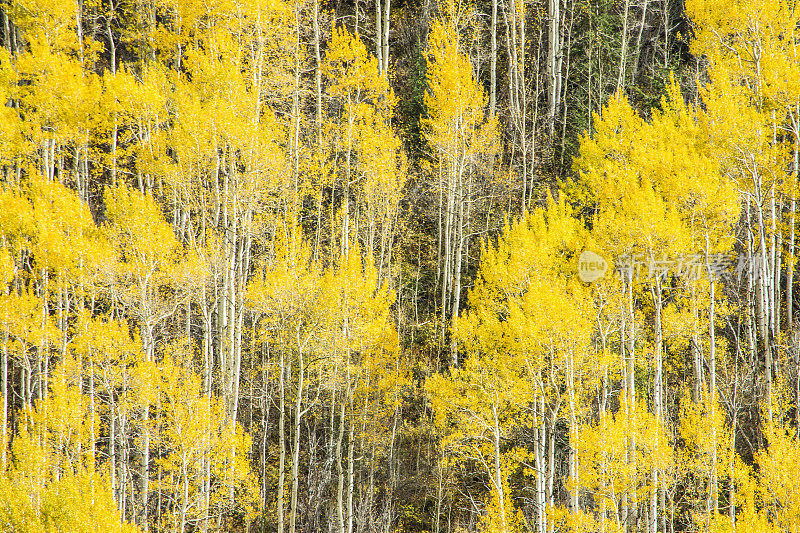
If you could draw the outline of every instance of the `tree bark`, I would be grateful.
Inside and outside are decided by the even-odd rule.
[[[285,402],[285,378],[287,371],[284,350],[281,350],[280,361],[279,394],[279,427],[278,431],[279,443],[278,487],[277,488],[277,509],[278,533],[283,533],[285,530],[284,524],[285,490],[285,463],[286,453],[285,430],[286,407]]]
[[[297,337],[298,349],[298,381],[297,396],[295,402],[295,409],[293,454],[291,474],[292,478],[290,522],[289,527],[289,533],[295,533],[297,520],[297,506],[299,487],[299,470],[300,448],[300,422],[303,415],[302,408],[302,401],[304,386],[304,374],[305,372],[303,350],[298,331]]]
[[[630,4],[630,0],[625,0],[623,16],[623,30],[621,39],[620,62],[619,71],[616,90],[618,93],[624,89],[627,47],[628,35],[628,23]]]
[[[497,43],[496,33],[497,19],[497,4],[498,0],[492,0],[491,29],[491,54],[490,77],[490,116],[495,118],[496,112],[496,87]]]
[[[559,103],[561,80],[561,73],[559,68],[560,44],[560,0],[549,0],[549,27],[548,70],[548,129],[551,139],[555,131],[556,115],[559,107]]]

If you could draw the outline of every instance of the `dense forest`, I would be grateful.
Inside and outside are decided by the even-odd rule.
[[[0,385],[2,396],[0,459],[0,531],[192,531],[313,532],[777,532],[800,531],[800,331],[796,298],[798,169],[800,158],[800,4],[791,0],[186,0],[0,0]]]

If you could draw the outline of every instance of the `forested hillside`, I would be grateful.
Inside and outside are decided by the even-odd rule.
[[[800,116],[800,5],[793,0],[374,0],[0,0],[0,393],[0,531],[338,532],[800,532],[800,342],[795,286]]]

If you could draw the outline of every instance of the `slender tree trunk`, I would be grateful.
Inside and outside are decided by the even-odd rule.
[[[762,208],[759,200],[761,184],[756,181],[755,186],[757,195],[756,200],[756,208],[758,216],[760,243],[758,273],[758,319],[762,340],[764,355],[766,379],[766,396],[768,416],[768,420],[773,421],[772,404],[772,384],[773,376],[772,372],[773,362],[772,351],[771,320],[770,295],[771,291],[770,274],[772,270],[769,264],[769,256],[766,243],[768,239]]]
[[[375,13],[376,35],[376,56],[378,71],[379,73],[383,72],[383,10],[381,4],[381,0],[375,0]]]
[[[648,0],[644,0],[642,10],[642,14],[639,26],[636,45],[634,62],[634,66],[631,70],[631,86],[635,86],[635,79],[639,66],[639,62],[641,54],[641,42],[649,3]]]
[[[346,533],[345,525],[344,496],[344,481],[343,458],[342,449],[345,431],[346,409],[346,399],[343,397],[340,407],[340,416],[338,432],[338,437],[336,447],[336,463],[338,480],[336,496],[337,510],[338,528],[340,533]],[[348,373],[348,382],[349,380],[349,371]],[[347,387],[349,391],[349,382]]]
[[[547,427],[548,454],[547,461],[547,482],[546,486],[547,504],[548,509],[555,509],[555,499],[554,484],[556,464],[555,461],[555,426],[557,421],[555,412],[550,413],[551,422]],[[554,533],[555,521],[549,521],[548,526],[549,533]]]
[[[795,186],[792,190],[790,205],[790,232],[789,251],[786,272],[786,287],[785,291],[786,307],[786,327],[790,332],[793,327],[793,277],[795,266],[795,223],[797,184],[800,177],[800,133],[798,129],[800,125],[795,122],[799,119],[793,119],[793,126],[795,139],[793,157],[793,171]],[[795,108],[797,115],[800,115],[800,105]],[[800,407],[797,412],[800,413]]]
[[[110,463],[109,468],[111,489],[114,499],[117,504],[118,508],[121,508],[121,499],[118,480],[117,450],[116,408],[113,388],[109,387],[109,457]],[[104,370],[104,381],[108,384],[105,368]]]
[[[498,0],[492,0],[491,29],[491,55],[490,78],[490,116],[493,117],[496,115],[496,92],[497,38],[497,4]]]
[[[285,463],[286,453],[285,430],[286,407],[285,402],[285,378],[287,371],[285,359],[285,351],[281,349],[280,362],[279,393],[279,456],[277,498],[277,509],[278,533],[283,533],[285,530],[284,524],[285,492]]]
[[[304,387],[304,372],[305,374],[303,348],[300,342],[299,331],[297,335],[298,355],[298,383],[297,396],[295,402],[295,409],[294,434],[292,468],[291,472],[292,478],[290,523],[289,533],[295,533],[297,520],[297,504],[299,488],[299,470],[300,448],[300,422],[303,415],[302,408],[302,399]]]
[[[11,35],[12,31],[8,17],[7,12],[7,7],[4,5],[0,10],[2,13],[3,27],[4,31],[3,32],[4,40],[3,44],[5,48],[11,52],[13,52],[11,40]]]
[[[447,190],[446,205],[444,215],[444,265],[442,272],[441,309],[441,344],[443,347],[448,325],[447,318],[448,305],[451,300],[452,285],[454,281],[453,278],[454,217],[455,191],[456,186],[455,171],[455,161],[448,161],[447,176]]]
[[[790,218],[789,227],[790,233],[788,247],[788,256],[786,266],[785,296],[786,314],[786,327],[787,331],[791,331],[793,327],[793,277],[795,265],[795,226],[796,198],[790,199]]]
[[[148,514],[149,480],[150,470],[149,466],[150,460],[150,438],[148,424],[149,426],[149,405],[145,407],[145,413],[143,419],[143,429],[142,454],[143,458],[142,471],[142,485],[141,504],[142,506],[141,521],[144,531],[149,531]]]
[[[505,503],[501,457],[500,436],[501,428],[497,414],[496,406],[493,402],[492,406],[493,422],[494,466],[494,483],[500,508],[501,532],[507,532],[507,525]]]
[[[561,98],[563,110],[561,128],[560,164],[563,167],[565,159],[566,149],[566,135],[568,112],[569,107],[567,98],[570,87],[568,83],[562,83],[563,93]],[[570,12],[569,24],[567,32],[567,42],[565,51],[563,53],[566,57],[566,66],[564,70],[564,79],[568,81],[570,76],[571,56],[572,58],[571,49],[573,31],[575,16],[575,1],[573,0]]]
[[[715,307],[715,280],[709,267],[710,290],[709,303],[709,369],[710,379],[709,396],[712,425],[712,452],[711,493],[712,513],[716,513],[718,509],[718,484],[717,461],[717,439],[716,416],[717,403],[716,372]],[[708,246],[708,236],[706,236],[707,248]]]
[[[667,71],[669,66],[669,32],[670,28],[669,11],[669,0],[662,0],[663,7],[664,37],[664,43],[663,66],[664,70]]]
[[[738,417],[735,407],[731,421],[731,451],[729,457],[729,500],[728,513],[732,531],[736,533],[736,503],[735,470],[736,445],[737,423]],[[734,402],[736,401],[737,383],[734,383]],[[738,371],[738,363],[737,368]]]
[[[355,486],[354,465],[354,460],[355,439],[354,435],[355,421],[352,415],[348,421],[349,432],[348,437],[348,447],[347,458],[348,462],[347,483],[347,533],[353,533],[354,517],[355,516],[353,499]],[[354,415],[352,394],[351,392],[349,402],[349,412]]]
[[[390,14],[391,0],[385,0],[385,9],[383,14],[384,18],[383,23],[383,50],[382,55],[383,63],[383,67],[382,71],[388,75],[389,59],[389,40],[390,18]]]
[[[624,0],[623,25],[623,29],[621,39],[620,62],[616,91],[619,92],[624,89],[624,84],[626,63],[627,47],[629,24],[628,24],[630,4],[630,0]]]
[[[554,135],[556,116],[559,106],[558,100],[560,95],[561,73],[559,69],[559,57],[561,52],[560,39],[560,0],[549,0],[549,23],[548,76],[548,130],[551,137]]]
[[[8,333],[6,329],[3,331],[2,352],[2,377],[2,398],[3,402],[2,413],[2,442],[0,442],[0,471],[5,472],[8,463],[7,454],[9,431],[8,417],[9,409],[9,395],[8,378],[9,374],[8,355]],[[10,310],[6,309],[4,311],[6,324],[9,322],[8,314]]]
[[[97,456],[96,451],[96,438],[97,438],[95,430],[97,413],[96,414],[95,395],[94,362],[93,359],[90,363],[89,383],[90,407],[90,441],[90,454],[91,458],[88,465],[91,474],[95,473]],[[94,506],[94,480],[92,480],[92,503]]]
[[[465,220],[464,211],[464,205],[466,201],[464,197],[462,173],[459,171],[458,182],[458,210],[457,219],[458,223],[454,229],[456,243],[454,267],[453,268],[453,290],[451,320],[451,363],[453,367],[458,367],[458,355],[456,339],[456,335],[457,321],[460,303],[461,281],[462,262],[465,237],[464,225],[469,222]]]
[[[628,292],[628,321],[629,329],[628,334],[627,365],[626,374],[628,398],[628,407],[630,414],[630,419],[635,426],[636,408],[635,375],[635,324],[634,305],[632,289],[633,283],[633,274],[632,271],[629,277],[627,286]],[[628,511],[626,518],[628,533],[635,533],[636,529],[637,515],[637,506],[634,494],[629,494]],[[635,434],[631,432],[628,437],[627,460],[633,472],[637,469],[635,454],[636,446],[636,441]]]
[[[189,490],[188,473],[186,469],[185,457],[181,470],[182,485],[181,496],[180,523],[180,533],[184,533],[186,522],[186,515],[189,503]]]
[[[547,531],[546,484],[545,443],[546,435],[546,422],[545,415],[544,396],[542,395],[535,404],[538,412],[538,422],[535,431],[537,437],[535,447],[535,457],[537,474],[536,479],[536,488],[537,500],[539,533],[546,533]]]
[[[575,382],[574,355],[571,349],[569,352],[568,385],[569,415],[569,441],[568,464],[569,477],[573,485],[569,495],[569,502],[570,510],[574,513],[579,512],[579,491],[578,466],[578,457],[577,453],[578,443],[578,425],[576,411],[577,407],[575,391]]]
[[[442,501],[443,497],[443,472],[442,461],[440,460],[436,462],[437,472],[437,487],[436,510],[434,531],[438,533],[441,531],[440,525]]]
[[[663,404],[662,400],[663,388],[663,382],[662,353],[663,345],[662,322],[662,299],[661,280],[658,275],[651,286],[654,308],[655,357],[654,396],[654,407],[658,430],[663,422]],[[652,473],[652,481],[653,485],[650,504],[650,529],[653,533],[657,533],[658,516],[657,495],[662,488],[659,484],[659,471],[653,464]]]

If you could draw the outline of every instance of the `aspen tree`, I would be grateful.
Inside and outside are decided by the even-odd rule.
[[[800,512],[798,496],[800,492],[800,485],[795,474],[797,461],[800,460],[800,445],[798,445],[796,429],[784,422],[771,422],[767,421],[764,428],[767,446],[756,455],[755,460],[758,466],[758,479],[763,505],[769,510],[767,515],[772,526],[779,530],[791,530],[800,527]]]
[[[712,409],[710,402],[718,402],[717,396],[705,395],[699,403],[684,400],[679,421],[680,435],[684,442],[683,458],[679,458],[679,463],[683,460],[683,470],[696,474],[697,484],[707,483],[707,487],[699,486],[693,492],[698,499],[704,496],[693,508],[706,511],[696,513],[695,521],[708,528],[718,514],[718,488],[712,485],[717,483],[718,472],[724,472],[731,453],[730,445],[732,441],[725,423],[724,414],[719,405]]]
[[[50,397],[37,403],[36,407],[28,412],[28,418],[14,442],[12,452],[15,459],[14,464],[0,474],[0,519],[5,527],[23,531],[66,530],[81,532],[99,531],[118,532],[138,531],[135,527],[120,521],[107,480],[87,466],[76,453],[76,440],[86,436],[85,424],[92,421],[76,403],[80,396],[73,381],[64,377],[62,368],[53,372],[55,389]],[[75,462],[63,463],[69,456]]]
[[[143,359],[141,342],[137,335],[132,335],[127,324],[112,319],[92,318],[86,310],[79,313],[76,333],[70,344],[71,351],[77,359],[83,362],[84,367],[89,366],[90,381],[92,385],[89,391],[90,397],[90,409],[97,413],[101,423],[106,420],[107,435],[105,453],[107,463],[101,471],[107,472],[111,491],[115,499],[119,499],[121,479],[120,473],[124,468],[121,462],[121,449],[126,439],[125,435],[119,433],[120,419],[127,417],[129,408],[124,400],[120,401],[133,385],[133,375],[131,370],[137,362]],[[101,436],[98,432],[93,440],[101,442]]]
[[[363,427],[367,422],[369,404],[375,402],[372,409],[380,409],[379,405],[384,402],[396,409],[398,389],[408,379],[406,373],[399,365],[399,348],[394,326],[391,321],[390,306],[394,297],[387,284],[379,280],[375,266],[369,255],[362,261],[360,246],[354,246],[347,256],[340,257],[340,262],[326,273],[323,294],[324,308],[339,310],[337,314],[325,316],[323,338],[327,345],[333,347],[333,356],[344,378],[343,393],[340,401],[338,437],[336,443],[336,466],[338,478],[336,497],[336,510],[339,531],[353,532],[355,513],[354,499],[356,487],[355,469],[356,437],[359,404],[364,402],[360,421]],[[347,469],[345,474],[345,458]]]
[[[780,336],[780,289],[783,239],[782,204],[786,195],[792,206],[795,188],[791,174],[796,174],[797,165],[793,161],[797,143],[797,106],[800,95],[790,80],[797,67],[796,51],[797,39],[794,33],[798,18],[797,10],[788,2],[773,2],[764,6],[754,2],[741,2],[731,11],[718,2],[687,2],[687,12],[698,31],[692,45],[694,50],[708,58],[710,83],[705,99],[715,126],[710,132],[720,140],[721,156],[726,173],[746,185],[742,192],[747,214],[756,220],[748,225],[748,241],[758,256],[758,272],[748,273],[749,283],[754,288],[748,296],[749,313],[755,316],[767,384],[765,393],[768,416],[772,420],[772,397],[778,357],[777,340]],[[789,252],[787,279],[794,268],[794,249]],[[735,107],[741,112],[733,115],[723,111]],[[794,206],[789,219],[793,220]]]
[[[121,184],[106,190],[107,217],[108,221],[106,228],[108,238],[112,242],[119,261],[115,274],[118,289],[115,296],[123,307],[129,308],[139,319],[145,357],[149,362],[155,359],[155,349],[156,329],[160,323],[176,311],[180,300],[179,287],[174,287],[172,278],[178,259],[180,248],[171,229],[164,221],[160,209],[150,195],[140,193]],[[164,291],[170,288],[175,291],[176,298],[164,299]]]
[[[20,259],[25,256],[36,258],[36,270],[29,275],[30,287],[24,290],[11,291],[4,294],[10,306],[17,298],[22,305],[9,317],[11,324],[28,313],[38,310],[37,326],[27,321],[17,322],[18,331],[6,329],[6,334],[16,338],[19,343],[19,355],[26,384],[22,398],[23,404],[31,405],[33,398],[46,398],[52,351],[57,347],[62,355],[66,352],[69,307],[71,298],[78,301],[82,298],[81,287],[90,281],[98,266],[98,258],[106,249],[87,209],[73,193],[58,183],[47,182],[34,172],[30,180],[17,192],[5,189],[0,197],[0,202],[4,204],[5,216],[0,219],[0,228],[5,238]],[[35,330],[37,345],[29,345],[28,337]],[[50,319],[51,308],[57,315],[57,320]],[[35,303],[30,299],[35,293],[40,302]]]
[[[99,78],[88,68],[95,59],[98,49],[92,41],[84,38],[75,4],[70,2],[41,3],[35,2],[16,2],[11,14],[14,22],[25,34],[28,47],[13,61],[19,77],[18,105],[21,112],[31,120],[22,121],[23,131],[27,146],[25,150],[30,162],[38,166],[42,175],[49,181],[73,182],[81,201],[87,203],[89,193],[89,143],[90,135],[102,113],[97,110],[100,94]],[[71,159],[71,168],[64,164],[65,157]]]
[[[671,461],[671,451],[663,427],[642,403],[635,407],[628,406],[614,414],[610,414],[601,423],[583,426],[578,440],[581,450],[581,483],[588,488],[598,501],[600,509],[607,511],[606,531],[623,531],[626,527],[626,518],[620,511],[624,510],[623,501],[627,496],[627,505],[635,507],[648,501],[653,488],[649,486],[649,473],[645,465],[651,465],[661,471],[665,471]],[[629,437],[636,434],[635,459],[630,458]]]
[[[440,200],[439,211],[441,230],[439,235],[441,304],[438,310],[441,315],[440,331],[443,339],[447,329],[451,328],[455,335],[455,327],[461,303],[461,276],[467,261],[471,230],[470,211],[474,195],[473,186],[485,158],[494,154],[497,148],[498,126],[495,118],[485,116],[486,97],[474,78],[469,58],[465,54],[458,35],[456,6],[448,5],[445,17],[433,23],[429,39],[429,49],[427,55],[427,75],[429,89],[424,97],[428,115],[421,122],[426,140],[435,152],[438,166]],[[451,363],[457,366],[458,356],[453,339],[449,348]]]
[[[399,144],[388,126],[387,119],[393,111],[396,101],[389,87],[387,74],[377,68],[377,60],[369,55],[365,46],[358,35],[353,35],[345,28],[334,28],[329,47],[324,59],[322,72],[330,82],[329,91],[337,100],[343,111],[338,117],[335,150],[343,155],[341,222],[341,254],[348,254],[356,220],[351,213],[357,212],[364,196],[363,190],[367,189],[366,200],[366,210],[370,219],[367,240],[371,250],[375,250],[376,217],[385,209],[376,194],[388,188],[387,206],[391,209],[385,216],[391,217],[397,205],[397,193],[402,185],[401,176],[395,177],[399,154]],[[364,185],[356,186],[363,181]]]
[[[673,229],[680,226],[679,212],[661,194],[662,188],[657,175],[653,175],[642,168],[636,154],[649,154],[651,139],[645,132],[648,126],[634,112],[623,96],[610,99],[601,120],[595,119],[595,133],[591,139],[585,138],[581,146],[581,156],[576,163],[581,172],[581,180],[595,197],[599,213],[593,225],[597,236],[608,244],[610,252],[617,256],[638,251],[653,260],[657,254],[680,248],[674,241],[683,237]],[[633,269],[623,276],[628,295],[627,300],[628,315],[625,321],[625,330],[628,346],[622,349],[626,356],[624,406],[632,410],[636,405],[635,370],[636,324],[634,312],[634,273]],[[660,396],[662,371],[660,357],[661,346],[656,346],[655,401],[654,408],[658,422],[662,423]],[[640,498],[635,493],[629,493],[622,503],[629,532],[635,527],[636,515],[628,506],[636,506]],[[627,456],[631,462],[631,468],[637,469],[637,434],[633,432],[629,435]],[[653,291],[654,299],[660,298],[660,288],[657,284]],[[661,310],[660,302],[655,302],[657,322]],[[653,478],[657,478],[658,472],[652,471]],[[637,411],[631,411],[630,416],[635,417]],[[627,194],[621,195],[623,189]]]
[[[18,113],[12,106],[4,106],[0,111],[0,162],[2,166],[5,179],[9,181],[8,176],[19,153],[23,148],[23,140],[22,136],[23,126]],[[12,101],[17,92],[18,76],[12,65],[11,52],[5,48],[0,48],[0,98],[6,102]]]
[[[562,54],[561,35],[562,27],[561,4],[561,0],[548,0],[548,28],[547,77],[547,97],[548,132],[552,138],[555,132],[557,116],[560,108],[562,77],[562,64],[563,58]],[[624,56],[626,34],[623,30],[623,49],[622,53]],[[628,0],[625,0],[626,9],[625,16],[627,17]]]
[[[282,237],[276,245],[274,261],[263,266],[264,270],[250,282],[247,298],[250,306],[261,311],[265,338],[279,353],[280,394],[279,431],[280,444],[277,491],[278,531],[285,531],[285,466],[287,451],[284,432],[291,436],[289,519],[288,529],[292,533],[297,526],[301,436],[300,429],[301,420],[311,408],[303,403],[312,366],[307,362],[314,346],[323,318],[320,304],[322,277],[319,265],[311,260],[310,250],[295,226],[290,226],[290,233]],[[286,382],[286,376],[292,377],[296,371],[297,382],[293,400],[295,405],[289,407],[292,396],[286,392],[292,384]]]
[[[429,379],[427,385],[436,415],[437,427],[452,428],[446,435],[443,443],[446,453],[462,461],[471,459],[484,466],[489,483],[491,496],[497,501],[497,526],[499,531],[508,532],[513,510],[507,507],[511,500],[505,492],[508,484],[502,467],[503,453],[501,443],[506,437],[506,432],[510,422],[520,415],[521,407],[526,401],[527,387],[523,385],[517,369],[520,364],[496,357],[468,358],[463,368],[453,369],[447,377],[437,375]]]
[[[8,345],[9,341],[8,326],[10,316],[8,296],[8,284],[14,279],[14,264],[11,255],[5,247],[0,252],[0,287],[2,287],[3,308],[2,355],[2,388],[0,392],[2,396],[2,430],[0,434],[0,469],[5,470],[8,462],[7,449],[9,438],[9,400],[10,390],[8,382],[9,374]]]
[[[338,390],[338,436],[331,426],[332,453],[336,469],[336,519],[339,530],[352,532],[357,523],[355,496],[358,489],[356,458],[358,441],[356,432],[359,424],[365,429],[384,401],[398,409],[397,393],[405,374],[398,368],[399,356],[396,341],[378,340],[385,333],[395,330],[390,324],[388,312],[391,301],[386,281],[391,279],[396,222],[401,190],[405,181],[405,162],[400,151],[400,143],[389,123],[397,101],[388,84],[388,47],[376,59],[370,56],[358,35],[353,35],[343,28],[333,28],[331,41],[322,65],[322,72],[330,83],[330,92],[341,110],[334,116],[336,140],[333,147],[341,156],[342,192],[340,252],[333,254],[331,270],[326,277],[328,309],[338,309],[339,318],[326,319],[325,335],[335,352],[333,368],[335,376],[341,376],[332,391],[331,423],[335,420],[334,409]],[[362,515],[371,518],[374,493],[374,469],[369,478],[366,498],[362,505]],[[377,446],[373,441],[368,450],[362,446],[360,453],[374,456]],[[393,373],[398,381],[394,381],[394,398],[390,400],[388,387]],[[363,261],[357,239],[364,243],[367,257]],[[377,432],[380,425],[371,425]],[[381,342],[390,343],[379,348]]]
[[[595,192],[599,215],[594,224],[598,237],[621,248],[617,253],[644,252],[643,257],[655,265],[659,260],[702,251],[707,258],[726,251],[731,245],[729,234],[739,213],[737,195],[732,184],[721,172],[717,157],[703,128],[703,118],[695,115],[683,102],[677,87],[673,83],[662,103],[662,111],[654,112],[650,124],[634,115],[624,99],[610,102],[602,120],[595,122],[597,130],[591,141],[582,143],[582,156],[578,163],[583,171],[582,180]],[[654,411],[659,421],[664,421],[663,322],[661,313],[664,306],[662,284],[668,281],[662,272],[649,266],[649,272],[637,272],[654,280],[650,284],[654,314]],[[715,331],[713,287],[716,274],[708,264],[706,270],[713,289],[710,303],[709,336],[711,340],[711,366],[714,370]],[[629,402],[633,395],[633,337],[630,333],[626,391]],[[649,511],[651,532],[657,528],[657,500],[654,492]],[[637,199],[630,203],[619,195],[621,187],[640,191],[628,196]],[[627,282],[630,295],[628,305],[632,311],[633,269]],[[710,377],[710,386],[716,398],[715,369]],[[701,376],[695,371],[696,388],[700,386]],[[659,497],[664,502],[662,486]],[[660,473],[653,471],[656,480]],[[696,362],[700,355],[695,351]]]
[[[212,356],[216,361],[219,388],[226,400],[228,415],[236,421],[238,412],[245,316],[244,301],[247,281],[251,270],[254,237],[278,210],[297,202],[297,180],[290,186],[287,123],[278,117],[273,106],[288,94],[284,86],[292,63],[287,53],[291,39],[291,7],[282,2],[264,4],[256,2],[243,12],[228,5],[230,17],[224,18],[208,6],[199,4],[182,5],[173,22],[179,28],[185,51],[182,63],[187,73],[176,86],[175,105],[178,119],[174,129],[163,141],[159,164],[168,180],[175,207],[174,223],[186,237],[206,258],[207,275],[198,303],[204,318],[207,385],[211,382]],[[210,18],[209,24],[197,25],[205,16]],[[167,156],[167,145],[178,161]]]
[[[108,238],[113,245],[117,260],[113,273],[115,285],[114,300],[137,319],[143,346],[145,362],[154,363],[156,356],[156,341],[159,335],[159,326],[176,312],[185,297],[184,289],[175,280],[181,249],[172,230],[163,219],[160,209],[149,194],[130,189],[123,182],[117,186],[106,190],[107,222],[105,228]],[[148,522],[150,467],[150,398],[145,394],[139,407],[142,420],[141,429],[142,433],[140,491],[142,513],[141,520],[146,530]]]
[[[209,504],[229,514],[231,504],[244,511],[246,522],[253,519],[255,504],[259,499],[258,490],[246,458],[251,444],[249,436],[244,435],[241,426],[226,417],[222,400],[203,394],[201,376],[195,375],[188,363],[186,346],[171,346],[157,369],[157,393],[162,399],[156,422],[160,427],[158,443],[161,451],[158,462],[163,471],[162,478],[174,480],[173,485],[164,487],[166,493],[171,495],[171,507],[177,510],[175,528],[182,533],[193,523],[204,521],[212,513]],[[211,473],[215,481],[211,485],[212,494],[206,494],[205,460],[212,464]],[[235,492],[236,498],[233,503],[227,498],[231,487]],[[229,453],[232,446],[236,449],[236,454]]]
[[[579,312],[591,308],[591,301],[561,262],[568,251],[576,249],[585,234],[567,206],[551,202],[547,210],[537,210],[518,223],[506,226],[505,234],[496,246],[484,246],[481,267],[475,289],[469,294],[469,311],[459,319],[458,338],[467,353],[463,368],[451,370],[449,376],[433,376],[426,385],[431,396],[439,427],[445,429],[445,444],[457,457],[472,458],[485,466],[499,510],[500,527],[509,527],[505,521],[514,515],[505,507],[503,458],[506,433],[523,422],[539,429],[534,460],[537,491],[538,529],[545,532],[552,526],[547,511],[554,508],[553,488],[555,423],[561,415],[569,420],[569,475],[573,484],[569,498],[571,512],[578,513],[578,429],[581,372],[588,371],[586,358],[591,326]]]
[[[353,379],[349,409],[348,466],[348,531],[352,531],[356,510],[352,500],[355,490],[361,485],[355,477],[355,453],[368,454],[374,459],[376,453],[391,454],[394,441],[385,442],[390,431],[386,422],[400,407],[400,394],[409,384],[410,377],[402,357],[391,309],[396,297],[387,280],[381,280],[379,272],[368,253],[363,260],[359,249],[355,248],[348,257],[343,259],[332,281],[327,298],[333,298],[342,310],[342,319],[334,318],[326,323],[326,331],[334,333],[333,346],[343,346],[352,369],[348,370]],[[363,513],[375,513],[372,500],[375,486],[374,471],[370,473],[368,496]],[[365,442],[365,430],[372,442]],[[362,433],[359,444],[357,432]],[[340,331],[343,338],[337,338]]]

